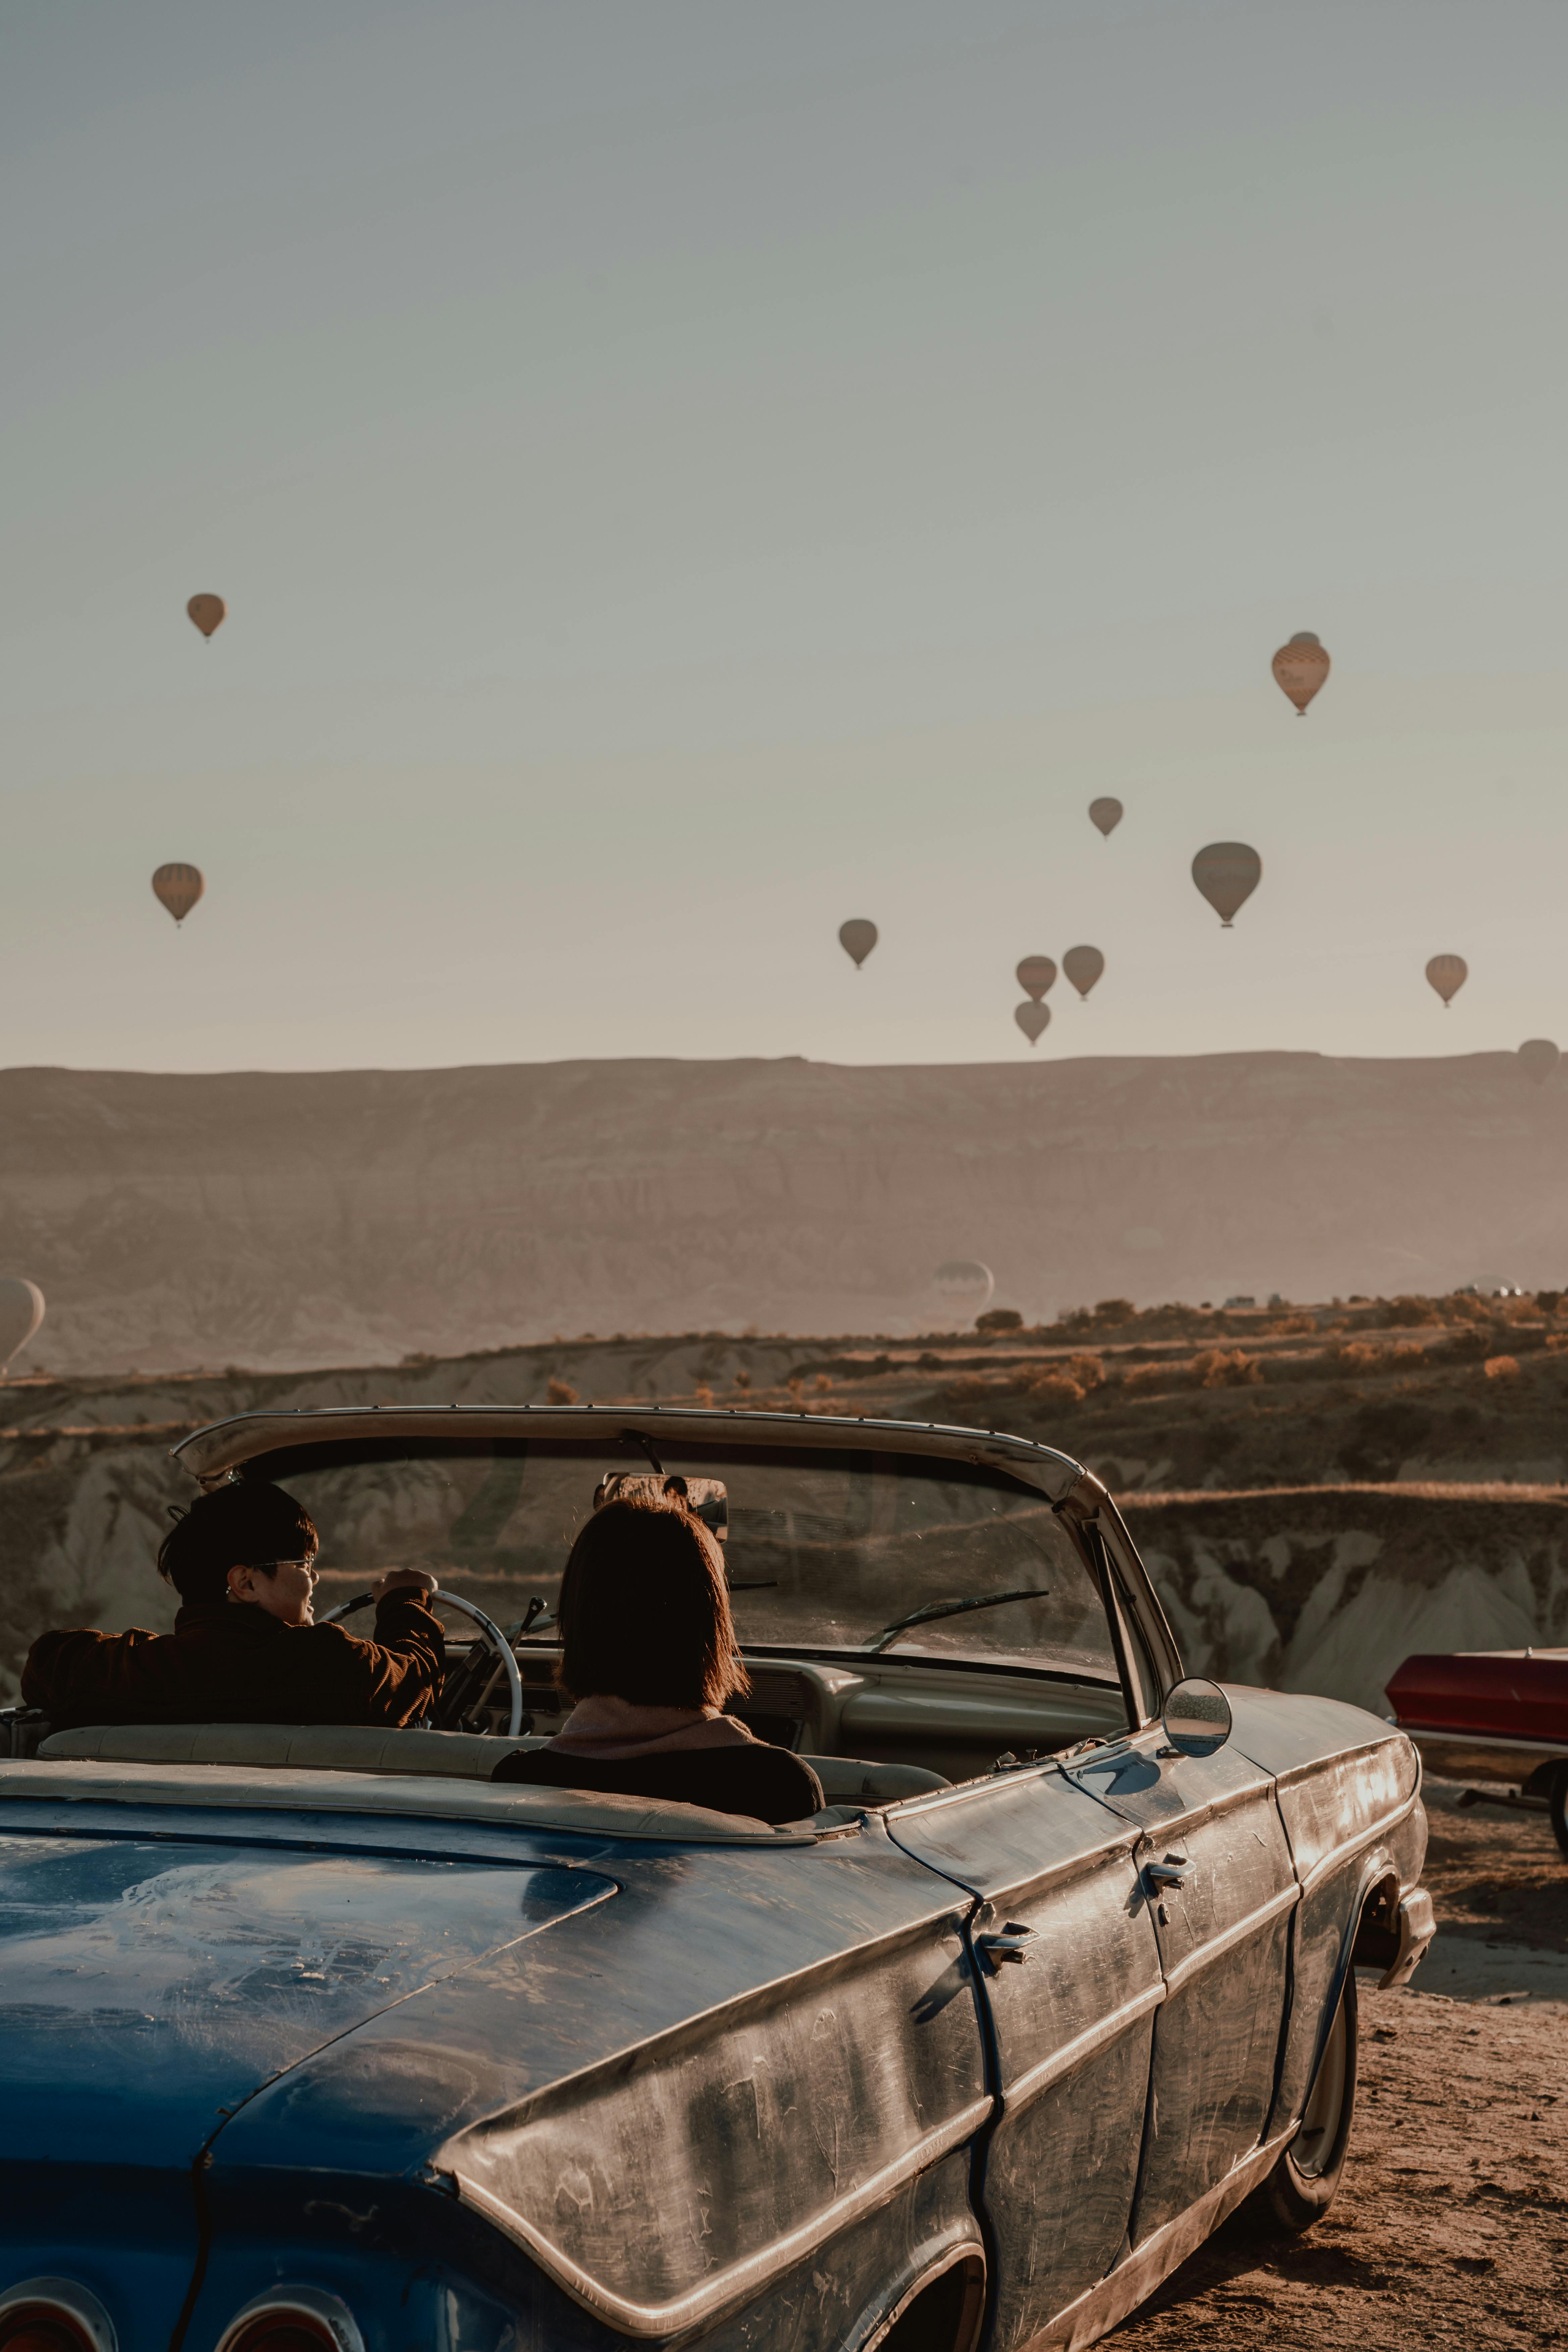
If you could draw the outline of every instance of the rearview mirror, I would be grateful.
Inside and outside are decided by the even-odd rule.
[[[1218,1751],[1229,1738],[1234,1719],[1225,1693],[1212,1681],[1194,1677],[1183,1680],[1166,1696],[1163,1720],[1167,1745],[1180,1755],[1195,1758],[1208,1757]]]
[[[599,1481],[593,1498],[595,1511],[610,1501],[625,1499],[678,1500],[704,1524],[720,1543],[727,1542],[728,1513],[727,1487],[722,1480],[676,1474],[618,1471],[606,1473]]]

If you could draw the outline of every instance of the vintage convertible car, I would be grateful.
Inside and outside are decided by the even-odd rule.
[[[1417,1754],[1397,1728],[1336,1702],[1186,1681],[1166,1618],[1105,1488],[1063,1454],[996,1433],[816,1416],[591,1409],[323,1412],[238,1417],[175,1449],[198,1481],[276,1477],[309,1506],[340,1580],[413,1559],[433,1563],[479,1629],[451,1668],[437,1726],[393,1732],[276,1726],[91,1727],[0,1764],[0,2049],[7,2132],[0,2212],[0,2348],[19,2352],[586,2352],[656,2343],[728,2352],[962,2352],[1095,2341],[1247,2198],[1286,2229],[1315,2220],[1338,2186],[1354,2105],[1357,1965],[1405,1981],[1431,1935]],[[677,1479],[724,1541],[756,1730],[814,1759],[826,1809],[783,1829],[680,1804],[489,1782],[496,1759],[559,1720],[551,1615],[565,1551],[609,1471]]]

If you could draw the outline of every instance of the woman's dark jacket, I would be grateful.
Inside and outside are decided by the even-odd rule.
[[[614,1793],[688,1803],[775,1824],[805,1819],[825,1804],[821,1783],[812,1769],[790,1751],[760,1741],[666,1752],[619,1760],[591,1760],[552,1748],[516,1751],[505,1757],[492,1773],[492,1780],[598,1793]]]
[[[392,1591],[376,1606],[374,1640],[357,1639],[340,1625],[289,1626],[254,1604],[224,1601],[182,1606],[172,1636],[135,1629],[115,1636],[89,1629],[47,1633],[34,1643],[23,1670],[23,1702],[44,1711],[56,1729],[99,1724],[222,1722],[404,1726],[426,1715],[441,1686],[445,1663],[443,1631],[422,1590],[405,1586]]]

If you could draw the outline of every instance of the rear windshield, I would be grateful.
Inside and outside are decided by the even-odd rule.
[[[738,1446],[660,1451],[664,1471],[721,1480],[728,1502],[724,1552],[742,1646],[753,1651],[821,1651],[997,1664],[1115,1683],[1116,1666],[1099,1592],[1076,1547],[1046,1498],[1001,1472],[923,1455],[802,1449],[795,1452]],[[330,1459],[327,1448],[305,1448],[270,1471],[308,1508],[320,1532],[323,1610],[390,1566],[424,1566],[513,1631],[531,1614],[530,1637],[549,1640],[563,1562],[605,1471],[647,1468],[647,1459],[623,1450],[521,1442],[410,1460],[401,1446],[379,1459]]]

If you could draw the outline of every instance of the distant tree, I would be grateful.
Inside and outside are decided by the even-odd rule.
[[[1021,1329],[1023,1326],[1023,1317],[1019,1311],[1005,1307],[987,1309],[976,1318],[975,1328],[982,1332],[995,1334]]]
[[[1125,1298],[1111,1298],[1097,1302],[1093,1310],[1094,1321],[1115,1328],[1136,1320],[1137,1310],[1132,1301]]]

